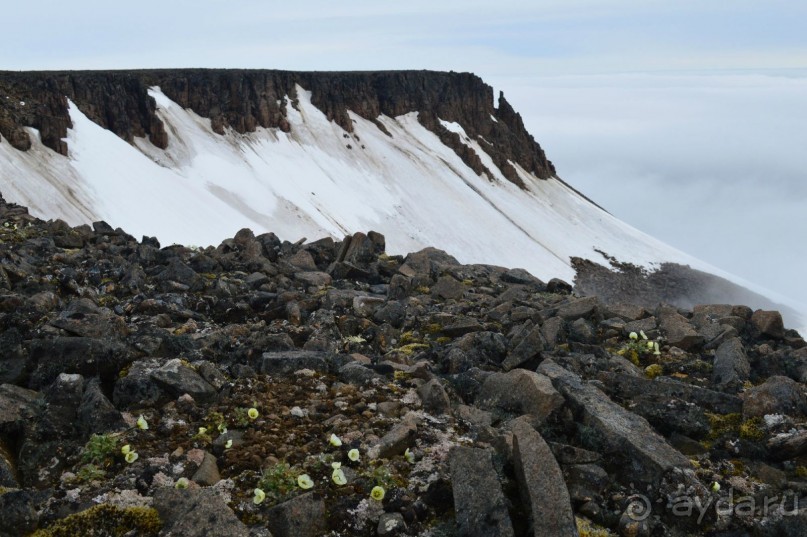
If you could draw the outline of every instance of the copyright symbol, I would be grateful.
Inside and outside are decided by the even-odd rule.
[[[626,510],[626,513],[631,520],[639,522],[646,520],[650,516],[652,509],[650,499],[643,495],[633,495],[628,498],[630,502]]]

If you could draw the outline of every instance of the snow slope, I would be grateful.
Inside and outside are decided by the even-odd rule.
[[[571,281],[575,276],[569,258],[577,256],[608,264],[595,248],[624,261],[649,267],[664,261],[681,263],[718,275],[749,288],[753,286],[685,254],[625,224],[581,197],[558,179],[541,180],[519,168],[526,192],[507,181],[485,151],[486,139],[471,140],[459,124],[442,122],[479,156],[494,178],[480,177],[417,120],[417,114],[377,118],[391,135],[384,134],[375,124],[351,113],[355,133],[347,133],[311,104],[310,93],[297,87],[298,107],[285,100],[290,133],[270,128],[243,135],[231,131],[222,137],[211,130],[210,121],[180,107],[155,88],[150,90],[170,138],[166,151],[138,138],[133,146],[89,120],[72,102],[69,111],[74,126],[68,133],[69,154],[66,158],[42,146],[33,128],[34,147],[26,153],[15,150],[7,143],[0,143],[0,190],[7,199],[28,206],[33,214],[45,218],[59,217],[74,225],[102,219],[135,235],[157,236],[162,242],[199,245],[216,244],[246,226],[258,233],[271,230],[283,239],[341,237],[356,231],[376,230],[386,235],[389,252],[403,253],[434,245],[446,250],[463,262],[477,262],[524,268],[543,279],[558,277]]]

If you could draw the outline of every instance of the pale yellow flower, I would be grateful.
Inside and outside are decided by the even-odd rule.
[[[332,479],[334,483],[341,486],[346,484],[347,480],[344,472],[340,469],[335,469],[332,474]]]
[[[265,500],[266,495],[264,491],[263,490],[259,488],[255,488],[254,491],[253,504],[257,505],[261,503]]]
[[[354,448],[354,449],[349,450],[347,455],[349,459],[350,460],[354,462],[358,461],[360,457],[360,455],[359,450]]]
[[[385,496],[385,491],[383,487],[379,486],[375,486],[371,491],[370,495],[372,499],[378,501],[382,501]]]
[[[313,481],[308,474],[303,474],[297,477],[297,482],[299,487],[306,490],[311,488],[315,485]]]

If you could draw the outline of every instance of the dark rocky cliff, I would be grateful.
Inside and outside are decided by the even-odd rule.
[[[286,96],[296,100],[296,84],[312,92],[312,102],[329,118],[350,132],[353,128],[347,110],[373,121],[381,114],[392,117],[418,111],[421,123],[434,132],[478,173],[490,175],[475,153],[461,143],[458,136],[441,126],[437,118],[461,124],[469,136],[483,144],[496,164],[511,181],[520,183],[510,160],[543,179],[556,173],[541,148],[526,130],[520,117],[500,94],[498,108],[494,108],[492,88],[471,73],[415,71],[354,72],[298,72],[267,70],[223,70],[185,69],[180,70],[90,71],[0,73],[0,135],[21,151],[32,145],[24,126],[39,129],[43,144],[66,156],[68,147],[63,139],[71,125],[67,103],[69,98],[93,121],[131,142],[133,138],[147,136],[154,145],[165,149],[169,137],[156,113],[156,103],[147,94],[148,87],[157,86],[173,101],[211,120],[213,129],[221,134],[229,127],[240,133],[251,132],[258,127],[289,129],[284,106],[277,104]]]

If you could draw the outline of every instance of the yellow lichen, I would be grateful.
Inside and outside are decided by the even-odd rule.
[[[576,516],[575,519],[579,537],[612,537],[613,535],[609,530],[592,522],[585,518]]]
[[[648,378],[653,379],[663,374],[663,367],[659,364],[652,364],[645,368],[645,373]]]
[[[739,432],[740,438],[752,441],[761,441],[765,436],[765,432],[761,429],[762,419],[757,417],[745,421],[740,425]]]
[[[711,428],[708,439],[715,440],[726,434],[730,434],[735,436],[739,434],[741,423],[742,425],[742,415],[738,413],[734,413],[722,415],[718,414],[706,414],[710,422]]]
[[[162,523],[156,510],[148,507],[137,507],[121,508],[108,504],[101,504],[57,521],[48,527],[35,532],[31,537],[72,537],[80,535],[99,535],[122,536],[134,530],[137,535],[145,536],[156,535],[162,527]]]

